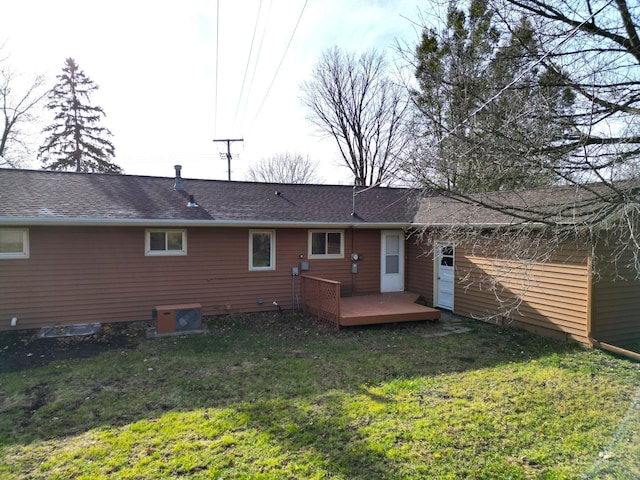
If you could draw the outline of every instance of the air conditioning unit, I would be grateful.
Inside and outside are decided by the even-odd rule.
[[[185,304],[156,306],[154,313],[156,320],[156,332],[159,334],[196,330],[202,329],[201,304]]]

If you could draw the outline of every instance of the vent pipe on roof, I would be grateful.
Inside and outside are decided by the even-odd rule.
[[[194,197],[193,195],[189,195],[189,200],[187,204],[188,207],[198,207],[199,205],[195,202]]]
[[[177,190],[184,190],[182,183],[181,172],[182,165],[176,165],[174,166],[175,170],[175,178],[174,189]]]

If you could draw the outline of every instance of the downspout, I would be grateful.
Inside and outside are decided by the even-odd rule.
[[[640,362],[640,354],[626,349],[597,340],[592,335],[592,321],[593,299],[592,290],[593,292],[593,257],[590,253],[588,257],[587,274],[588,278],[587,293],[587,337],[588,341],[592,347],[596,347],[634,360]]]

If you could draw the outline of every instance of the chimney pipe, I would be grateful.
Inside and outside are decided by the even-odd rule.
[[[177,190],[184,190],[182,183],[181,172],[182,165],[176,165],[174,166],[175,170],[175,178],[174,189]]]

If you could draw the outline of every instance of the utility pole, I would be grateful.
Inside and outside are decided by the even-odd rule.
[[[231,181],[231,157],[232,159],[230,148],[230,144],[233,142],[243,142],[243,141],[242,137],[241,139],[215,139],[212,141],[217,142],[226,142],[227,144],[227,151],[226,155],[228,166],[228,180]]]

